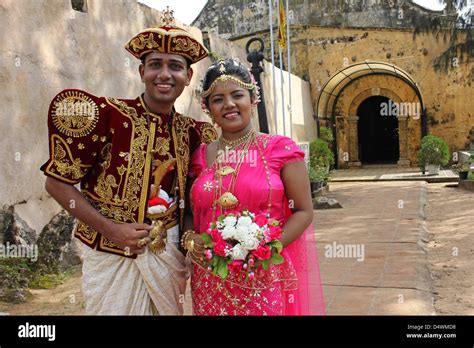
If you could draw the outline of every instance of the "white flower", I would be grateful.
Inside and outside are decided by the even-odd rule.
[[[260,228],[257,224],[253,223],[248,227],[249,232],[254,236],[257,237],[259,230],[260,232]]]
[[[245,239],[247,235],[249,232],[247,227],[238,226],[235,230],[234,237],[236,240],[240,242]]]
[[[235,239],[236,230],[234,226],[227,225],[222,229],[221,234],[223,238],[223,239],[227,240],[228,239]]]
[[[235,226],[237,221],[237,218],[234,216],[228,216],[224,218],[223,223],[226,226]]]
[[[245,236],[241,242],[242,247],[246,249],[247,250],[256,250],[259,245],[259,240],[253,236],[249,233]]]
[[[237,223],[237,227],[240,227],[238,226],[244,227],[248,226],[252,224],[252,220],[251,217],[247,216],[241,216],[238,221]]]
[[[248,252],[246,249],[241,246],[241,244],[237,244],[231,249],[230,254],[233,260],[245,260],[247,256]]]

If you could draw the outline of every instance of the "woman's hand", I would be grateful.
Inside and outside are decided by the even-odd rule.
[[[208,268],[209,262],[205,255],[205,250],[206,250],[204,242],[200,234],[198,233],[190,233],[186,236],[185,245],[187,250],[191,256],[192,260],[204,268]]]

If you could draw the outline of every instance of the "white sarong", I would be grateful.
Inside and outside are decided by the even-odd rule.
[[[183,309],[186,281],[188,275],[184,256],[178,249],[178,225],[167,231],[168,235],[168,240],[165,251],[157,255],[147,247],[145,253],[133,259],[94,250],[81,243],[83,256],[82,283],[82,288],[85,304],[85,311],[87,315],[183,315]]]

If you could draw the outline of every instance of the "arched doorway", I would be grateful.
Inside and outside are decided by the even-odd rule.
[[[399,137],[398,120],[395,114],[384,112],[382,111],[390,110],[391,100],[383,96],[372,96],[363,101],[360,105],[357,111],[358,121],[358,136],[359,158],[363,164],[396,164],[399,159]]]
[[[395,163],[401,167],[406,167],[417,163],[417,153],[423,136],[427,134],[426,112],[422,95],[418,85],[409,74],[395,65],[383,62],[371,61],[363,61],[349,66],[337,72],[325,83],[318,96],[316,118],[320,125],[328,127],[332,130],[334,139],[333,148],[337,168],[360,167],[363,162],[370,163]],[[390,110],[402,110],[399,115],[393,115],[386,119],[370,117],[371,113],[380,108],[380,101],[392,102]],[[395,143],[398,137],[398,150]],[[358,148],[361,144],[363,149]]]

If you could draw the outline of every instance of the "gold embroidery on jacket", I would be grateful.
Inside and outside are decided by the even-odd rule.
[[[148,194],[149,180],[151,172],[151,168],[153,157],[153,152],[150,150],[153,149],[155,137],[156,129],[156,124],[151,122],[150,127],[150,133],[148,139],[148,147],[149,151],[146,151],[145,164],[143,183],[143,187],[141,193],[139,204],[139,211],[138,222],[142,223],[144,220],[147,207]]]
[[[91,228],[91,227],[84,223],[79,221],[76,228],[75,232],[75,236],[90,245],[93,242],[97,235],[97,232]]]
[[[59,136],[55,134],[51,136],[51,142],[52,156],[53,160],[46,169],[46,172],[52,175],[60,178],[71,183],[76,183],[83,177],[84,177],[91,165],[84,165],[81,163],[81,159],[73,157],[70,149],[65,140]],[[60,175],[55,174],[57,171]]]
[[[180,202],[184,202],[185,188],[188,165],[190,160],[189,147],[189,129],[195,126],[195,121],[189,118],[176,114],[174,115],[172,127],[172,134],[177,162],[177,169],[176,167],[178,178],[179,194]],[[180,209],[180,227],[183,223],[184,213],[184,209]]]
[[[170,141],[168,136],[168,139],[163,137],[158,137],[156,140],[154,152],[160,154],[158,155],[163,156],[168,155],[168,157],[172,157],[170,153],[169,154],[170,146]]]
[[[53,123],[60,132],[68,136],[77,137],[82,137],[89,134],[95,127],[99,117],[98,106],[90,97],[81,92],[75,91],[68,91],[59,95],[54,102],[51,114]]]
[[[218,135],[216,129],[210,124],[205,124],[202,126],[201,133],[201,139],[203,143],[209,144],[217,139]]]
[[[99,212],[103,215],[113,219],[117,222],[127,222],[125,223],[137,222],[136,215],[140,206],[140,198],[138,194],[149,174],[144,170],[145,166],[146,148],[148,141],[148,136],[149,132],[146,118],[139,116],[136,109],[130,107],[123,101],[112,98],[106,98],[107,102],[125,116],[131,119],[130,125],[132,133],[128,163],[128,167],[122,166],[116,169],[121,177],[118,185],[115,180],[107,181],[106,177],[101,179],[99,185],[99,198],[87,191],[84,192],[96,201],[96,205]],[[109,187],[113,188],[115,183],[117,189],[124,185],[121,196],[116,189],[116,194],[111,196],[109,191],[105,190]],[[145,202],[142,206],[146,207]]]
[[[106,201],[112,200],[113,196],[113,189],[118,187],[114,175],[105,175],[107,171],[110,166],[111,160],[111,151],[112,144],[108,142],[101,151],[101,155],[104,160],[99,165],[102,169],[100,174],[97,180],[97,186],[94,187],[94,192],[102,199]]]

